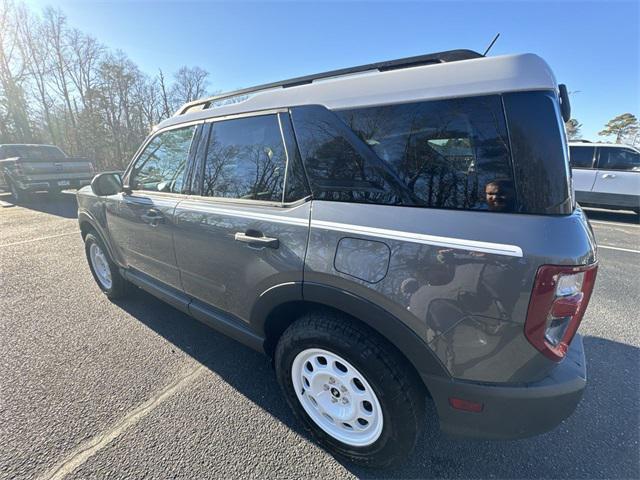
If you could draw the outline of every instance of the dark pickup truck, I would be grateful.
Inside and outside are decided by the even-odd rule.
[[[58,192],[64,189],[77,188],[90,184],[91,180],[95,173],[94,165],[89,159],[69,156],[58,147],[49,145],[13,144],[0,145],[0,188],[11,192],[14,201],[18,201],[31,192],[39,191]]]

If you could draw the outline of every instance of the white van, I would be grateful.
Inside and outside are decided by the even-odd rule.
[[[583,206],[590,206],[614,209],[633,210],[640,215],[640,151],[634,147],[617,144],[593,143],[586,141],[570,143],[570,162],[572,169],[574,187],[577,201]]]

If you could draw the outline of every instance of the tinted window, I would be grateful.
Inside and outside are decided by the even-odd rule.
[[[612,147],[604,147],[599,149],[599,158],[598,165],[600,169],[619,170],[640,170],[640,153],[633,151],[629,149]]]
[[[292,202],[307,197],[310,193],[306,178],[300,157],[289,115],[287,114],[279,114],[285,144],[288,154],[288,160],[285,187],[285,193],[284,202]]]
[[[515,199],[507,136],[500,97],[490,96],[344,110],[334,114],[320,107],[301,107],[293,110],[294,124],[307,171],[316,198],[331,200],[463,209],[489,209],[499,211],[514,210]]]
[[[132,171],[130,183],[133,189],[151,191],[171,192],[178,193],[182,191],[184,176],[195,126],[171,130],[159,134],[148,144],[138,159]]]
[[[509,129],[516,184],[521,211],[528,213],[547,214],[570,214],[573,209],[570,191],[569,174],[564,128],[561,120],[558,101],[553,92],[523,92],[504,94],[503,97]]]
[[[205,164],[203,195],[207,196],[272,201],[282,201],[283,195],[282,191],[286,161],[285,153],[278,121],[276,115],[264,115],[255,117],[222,121],[214,123],[211,131]]]
[[[570,162],[572,167],[581,168],[592,168],[593,164],[594,150],[596,149],[593,147],[583,147],[572,146],[570,149]]]

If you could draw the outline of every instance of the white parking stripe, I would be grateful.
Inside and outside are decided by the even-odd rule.
[[[72,472],[131,427],[135,425],[148,415],[167,399],[183,389],[201,375],[207,368],[201,365],[158,392],[146,402],[140,405],[119,421],[112,428],[98,434],[77,447],[64,459],[39,478],[53,480],[61,479]]]
[[[636,224],[615,222],[601,221],[593,220],[589,220],[590,223],[593,224],[612,226],[640,228],[640,224]]]
[[[21,241],[4,244],[0,244],[0,248],[29,243],[60,237],[72,235],[77,235],[81,232],[79,230],[75,230],[77,231],[66,233],[42,237]]]
[[[640,250],[637,250],[624,248],[612,246],[599,244],[598,247],[599,248],[614,250],[640,254]]]

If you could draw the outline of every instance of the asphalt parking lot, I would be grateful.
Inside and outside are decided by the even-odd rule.
[[[429,425],[408,464],[396,470],[366,471],[337,461],[302,434],[281,397],[269,360],[213,331],[139,290],[128,300],[111,303],[100,293],[87,267],[77,223],[74,195],[42,196],[25,205],[12,205],[6,195],[0,197],[0,478],[206,478],[210,477],[437,478],[640,478],[640,314],[640,226],[634,214],[588,211],[599,242],[600,267],[595,293],[579,332],[584,336],[590,384],[575,414],[552,432],[534,438],[508,442],[451,440],[441,435],[432,421]]]

